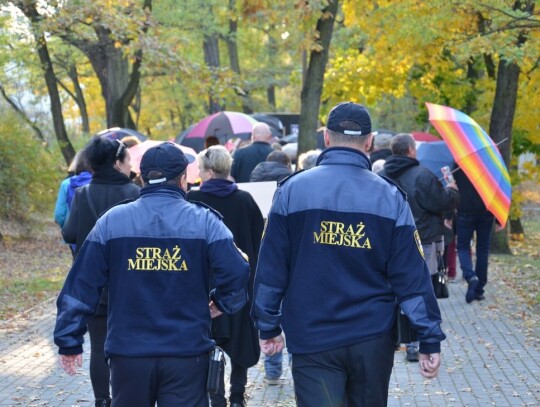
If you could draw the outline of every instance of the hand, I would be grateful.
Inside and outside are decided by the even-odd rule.
[[[437,377],[439,368],[441,364],[441,360],[440,353],[424,354],[420,353],[419,358],[419,362],[420,372],[423,377],[428,378],[433,378]]]
[[[447,228],[452,230],[452,226],[453,222],[452,219],[444,219],[444,226]]]
[[[263,340],[265,339],[260,339],[259,341],[262,352],[266,355],[271,356],[282,351],[284,347],[284,338],[282,334],[278,336],[270,339]]]
[[[210,314],[212,319],[217,317],[223,314],[217,307],[213,301],[212,300],[209,304]]]
[[[457,184],[454,179],[454,181],[451,182],[446,185],[446,187],[451,188],[457,190],[458,190],[458,188]]]
[[[82,353],[77,355],[59,355],[59,364],[69,375],[74,376],[76,373],[77,367],[82,367]]]

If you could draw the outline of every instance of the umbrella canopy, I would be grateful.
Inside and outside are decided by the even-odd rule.
[[[132,171],[140,173],[140,164],[142,157],[147,150],[166,141],[151,140],[147,140],[131,147],[129,149],[131,159]],[[196,161],[188,165],[187,170],[187,181],[192,184],[196,182],[199,177],[199,171],[197,161]],[[190,154],[195,157],[197,156],[197,153],[192,149],[188,147],[173,143],[174,144],[185,153]]]
[[[284,136],[284,127],[282,121],[277,117],[269,114],[259,113],[255,113],[250,115],[259,122],[263,122],[269,125],[270,129],[274,138],[280,138]]]
[[[205,138],[210,136],[214,136],[224,142],[231,138],[239,137],[245,139],[250,138],[253,126],[259,122],[250,116],[243,113],[230,111],[223,111],[208,116],[197,123],[193,128],[185,137],[185,139],[196,138]]]
[[[441,171],[441,167],[448,166],[452,169],[454,166],[454,159],[445,141],[423,142],[419,143],[417,150],[416,157],[420,164],[428,169],[440,179],[442,179],[443,175]]]
[[[127,136],[133,136],[138,138],[141,142],[147,140],[147,137],[141,133],[135,130],[126,128],[113,127],[113,128],[106,129],[96,134],[102,137],[106,137],[113,140],[120,140]]]
[[[235,138],[241,138],[245,140],[250,139],[252,130],[254,124],[259,122],[248,115],[239,112],[227,111],[223,111],[208,116],[191,127],[181,138],[179,142],[180,144],[191,148],[198,152],[202,151],[205,147],[205,140],[209,137],[215,137],[221,145],[226,145],[229,140]]]
[[[429,133],[421,132],[413,132],[411,133],[416,142],[432,142],[441,141],[441,139]]]
[[[510,179],[507,168],[497,147],[484,130],[469,116],[452,108],[436,104],[426,103],[429,113],[429,119],[447,143],[450,150],[456,162],[464,172],[478,192],[487,208],[496,217],[500,224],[504,227],[508,218],[511,199],[511,188]]]

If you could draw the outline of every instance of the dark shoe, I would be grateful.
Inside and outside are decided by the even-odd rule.
[[[263,380],[265,384],[269,385],[270,386],[278,385],[282,384],[280,378],[273,378],[265,377]]]
[[[479,282],[478,277],[475,276],[468,280],[468,286],[465,298],[467,303],[471,303],[476,297],[476,293],[475,291],[477,286]]]
[[[418,362],[419,360],[419,352],[416,348],[412,347],[408,347],[406,350],[406,360],[409,362]]]
[[[245,407],[245,404],[244,403],[240,403],[234,402],[230,404],[230,407]]]
[[[485,296],[481,294],[477,294],[479,295],[476,295],[475,300],[477,301],[481,301],[485,300]]]
[[[109,398],[105,399],[96,399],[95,402],[95,407],[110,407],[111,405],[111,399]]]

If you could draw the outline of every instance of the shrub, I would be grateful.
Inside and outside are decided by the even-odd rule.
[[[31,214],[36,213],[52,212],[60,179],[62,175],[60,169],[61,157],[56,156],[52,153],[38,140],[34,136],[31,130],[17,118],[14,114],[3,109],[0,118],[0,219],[6,219],[24,221],[28,220]]]

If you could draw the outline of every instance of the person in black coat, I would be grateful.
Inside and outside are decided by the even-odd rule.
[[[234,161],[231,168],[231,175],[237,183],[245,182],[249,182],[252,171],[258,163],[265,161],[267,157],[273,150],[270,143],[272,139],[272,134],[269,126],[265,123],[258,123],[254,125],[252,132],[251,144],[245,147],[240,148],[234,152],[233,157]]]
[[[113,206],[126,200],[136,200],[139,196],[139,187],[131,182],[129,177],[131,168],[129,151],[121,141],[95,136],[89,142],[84,150],[92,172],[91,183],[76,189],[70,211],[62,230],[63,239],[68,243],[75,244],[75,257],[80,250],[86,238],[100,216]],[[90,376],[94,393],[96,406],[109,406],[111,401],[109,385],[110,379],[109,368],[105,359],[104,346],[107,329],[107,308],[108,290],[104,288],[98,311],[95,316],[88,324],[91,345],[90,368]]]
[[[250,182],[276,181],[280,181],[288,176],[292,174],[291,161],[290,157],[284,151],[272,151],[265,160],[257,165],[252,172],[250,178]]]
[[[249,258],[251,273],[249,281],[249,292],[252,293],[254,276],[259,248],[264,226],[264,221],[260,209],[252,197],[248,192],[240,190],[234,182],[229,180],[232,158],[226,149],[221,146],[212,146],[198,154],[199,171],[202,182],[200,190],[190,190],[187,196],[188,200],[202,202],[219,212],[223,217],[224,224],[232,231],[235,243]],[[247,369],[259,362],[260,350],[257,332],[250,316],[251,298],[247,305],[242,308],[238,313],[231,315],[223,315],[212,320],[212,335],[218,346],[222,347],[231,360],[230,393],[230,407],[244,407],[244,394],[247,381]],[[219,393],[211,397],[212,407],[223,407],[227,405],[225,395],[224,377],[222,374]]]

